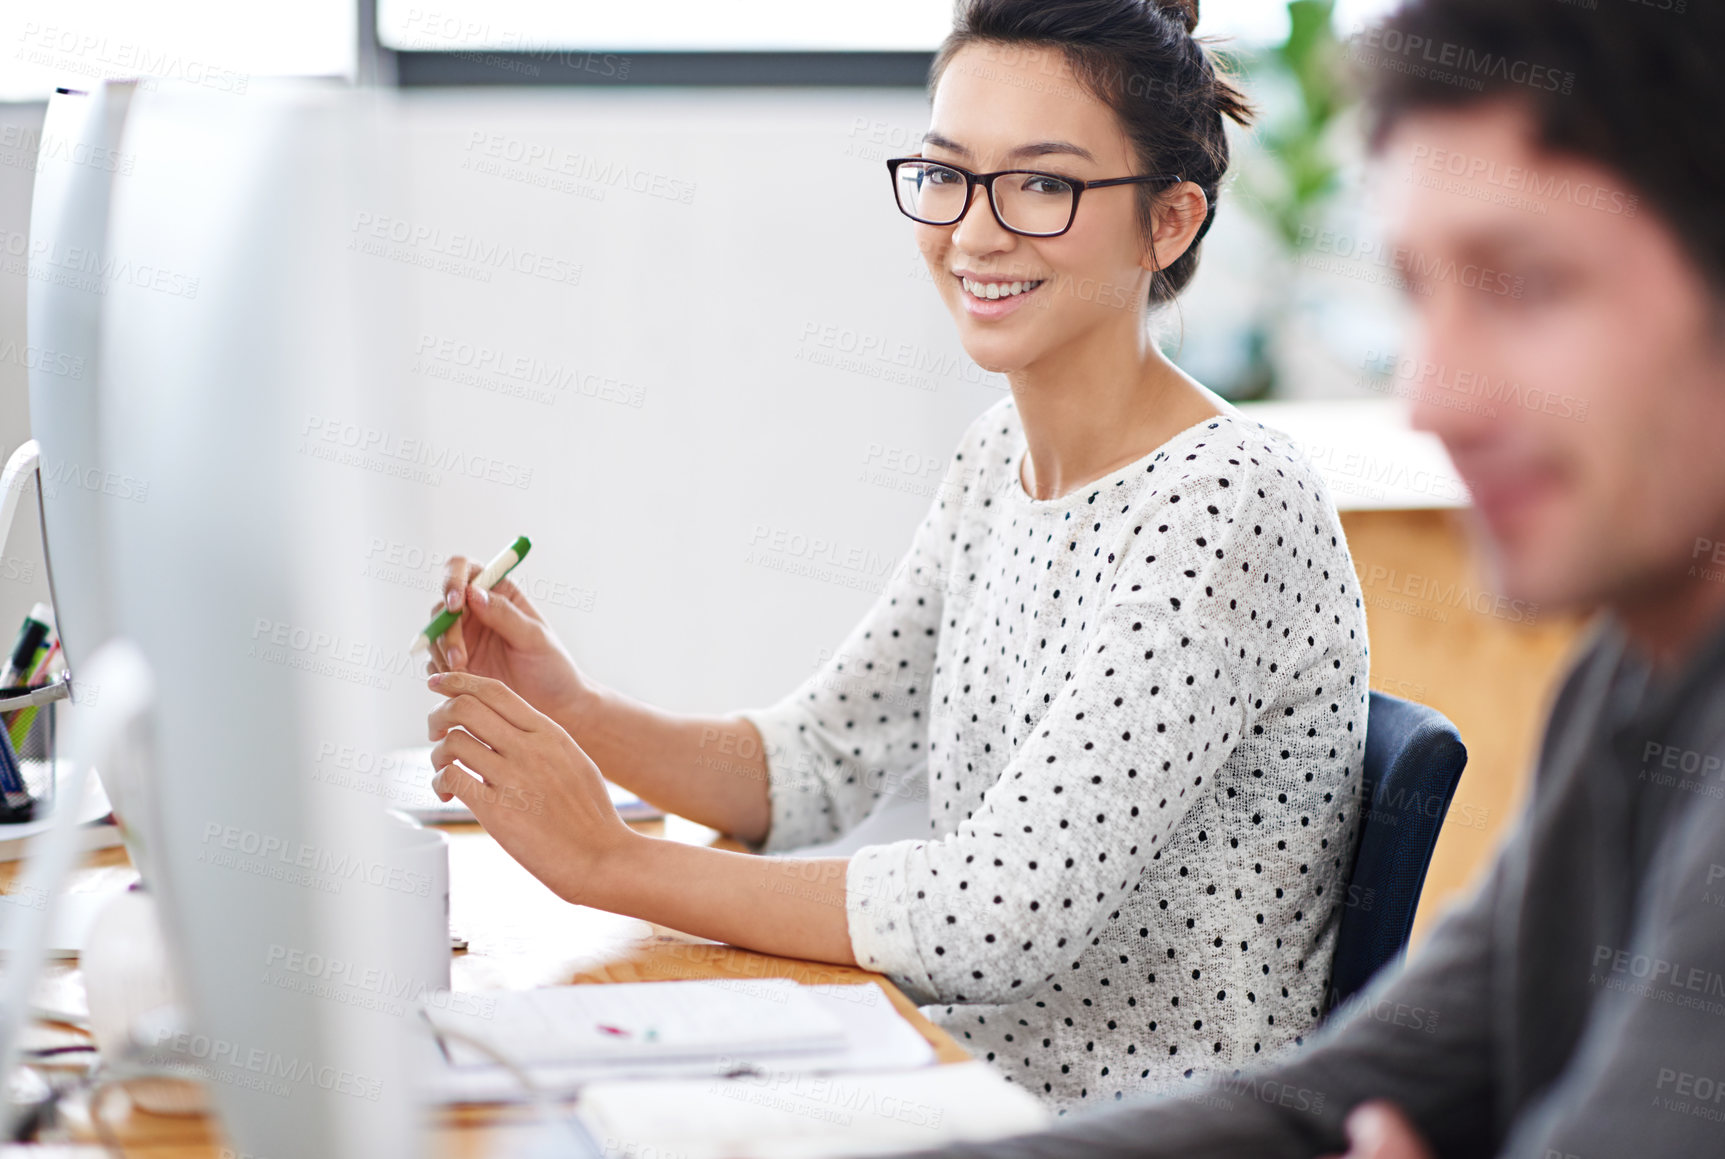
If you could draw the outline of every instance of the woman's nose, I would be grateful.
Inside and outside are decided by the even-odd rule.
[[[972,191],[972,199],[964,215],[953,228],[953,240],[955,245],[969,253],[987,253],[1011,247],[1015,236],[1001,225],[994,213],[987,190],[978,184]]]

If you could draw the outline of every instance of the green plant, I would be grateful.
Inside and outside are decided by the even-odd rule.
[[[1334,0],[1290,0],[1287,6],[1290,20],[1289,37],[1254,62],[1266,82],[1279,81],[1291,89],[1296,99],[1266,124],[1259,139],[1274,176],[1267,182],[1254,182],[1248,201],[1255,203],[1259,213],[1271,224],[1289,251],[1298,250],[1303,233],[1339,184],[1339,164],[1331,149],[1331,127],[1352,101],[1345,78],[1342,47],[1333,28]]]

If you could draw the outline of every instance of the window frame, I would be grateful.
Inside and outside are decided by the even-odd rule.
[[[502,51],[478,49],[440,50],[392,50],[378,46],[372,50],[385,59],[398,87],[405,88],[464,86],[593,86],[627,89],[649,86],[734,87],[925,87],[934,52],[834,51],[589,52],[584,50]]]

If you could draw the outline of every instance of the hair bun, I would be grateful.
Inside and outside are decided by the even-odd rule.
[[[1199,0],[1154,0],[1155,6],[1164,14],[1179,20],[1189,34],[1195,32],[1199,19]]]

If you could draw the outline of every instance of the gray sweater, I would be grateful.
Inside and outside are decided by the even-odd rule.
[[[1404,1109],[1438,1156],[1500,1156],[1518,1159],[1647,1159],[1725,1155],[1725,631],[1706,642],[1683,672],[1655,679],[1607,621],[1568,679],[1552,712],[1529,808],[1474,896],[1444,918],[1406,970],[1379,980],[1294,1057],[1268,1069],[1243,1072],[1177,1096],[1075,1117],[1050,1134],[950,1153],[1027,1159],[1032,1156],[1309,1157],[1345,1150],[1341,1124],[1351,1108],[1368,1099],[1391,1099]]]

